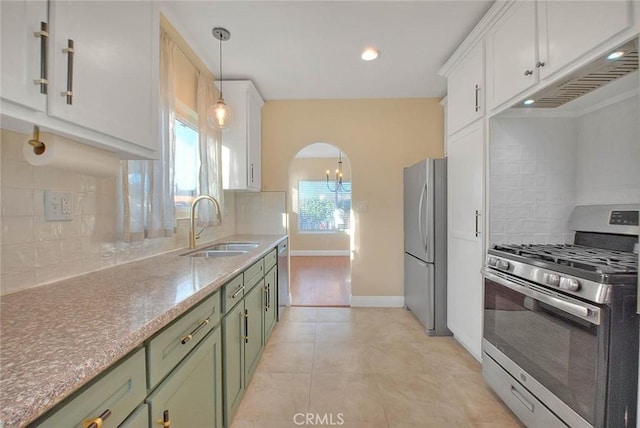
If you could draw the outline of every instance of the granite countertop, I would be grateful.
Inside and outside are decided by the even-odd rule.
[[[236,235],[199,246],[206,246],[216,242],[234,242],[251,241],[260,243],[259,247],[243,255],[210,259],[199,257],[180,257],[189,250],[183,249],[132,262],[0,297],[0,427],[8,428],[25,426],[116,362],[164,327],[260,258],[284,239],[287,235]]]

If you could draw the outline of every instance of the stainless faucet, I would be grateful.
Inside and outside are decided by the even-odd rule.
[[[211,196],[207,195],[201,195],[192,202],[190,214],[190,223],[189,246],[190,249],[195,249],[196,245],[196,241],[199,237],[199,233],[196,235],[195,228],[195,212],[197,204],[202,200],[208,200],[212,202],[215,206],[217,215],[216,216],[218,221],[221,222],[221,212],[219,204],[217,200]]]

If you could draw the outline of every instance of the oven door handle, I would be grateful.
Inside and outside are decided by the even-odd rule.
[[[482,269],[483,276],[488,279],[517,292],[547,304],[562,311],[578,317],[596,325],[600,325],[601,321],[600,316],[600,309],[595,307],[589,307],[576,303],[571,302],[549,295],[519,284],[513,281],[488,271],[486,269]]]

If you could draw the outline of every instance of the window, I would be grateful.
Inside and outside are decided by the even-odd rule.
[[[176,139],[175,142],[175,156],[174,160],[175,164],[175,179],[174,196],[176,211],[176,218],[184,218],[189,217],[191,203],[198,193],[199,149],[198,133],[196,129],[185,121],[176,117],[175,130]]]
[[[298,182],[298,230],[302,232],[336,232],[349,230],[350,226],[351,191],[330,191],[325,181],[304,181],[302,180]],[[348,189],[351,187],[349,181],[342,184]]]

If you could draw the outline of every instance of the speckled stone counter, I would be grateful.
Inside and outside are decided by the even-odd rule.
[[[214,258],[181,257],[187,250],[180,250],[129,263],[1,297],[0,302],[0,427],[8,428],[25,426],[116,362],[164,327],[260,258],[284,239],[285,235],[236,235],[219,240],[226,242],[252,241],[261,243],[255,250],[239,256]]]

